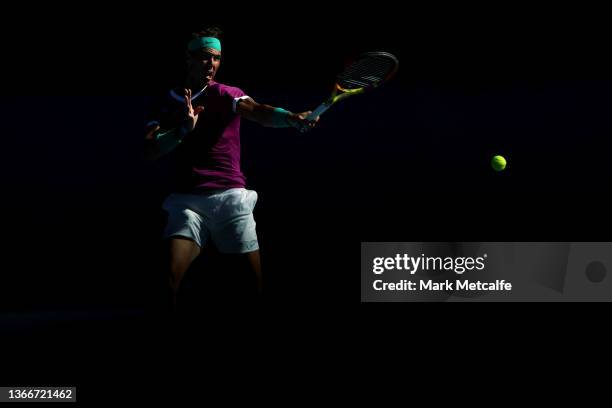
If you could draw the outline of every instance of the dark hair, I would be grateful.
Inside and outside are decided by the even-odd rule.
[[[216,38],[221,39],[222,34],[223,34],[221,29],[217,26],[208,26],[201,30],[202,31],[192,33],[192,37],[194,38],[207,37],[212,37]]]

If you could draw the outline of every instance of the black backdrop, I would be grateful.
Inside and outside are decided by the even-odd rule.
[[[195,365],[233,387],[238,363],[252,368],[239,373],[250,380],[261,374],[257,369],[270,362],[267,354],[254,358],[264,342],[281,352],[295,347],[304,360],[322,361],[308,351],[323,343],[336,349],[332,360],[341,362],[351,344],[368,332],[381,336],[391,328],[406,326],[425,344],[441,345],[426,333],[450,332],[448,308],[433,319],[416,306],[400,318],[388,310],[349,328],[352,306],[359,300],[359,254],[361,241],[532,241],[610,240],[610,171],[606,160],[610,143],[610,65],[606,56],[610,26],[601,21],[605,13],[525,5],[489,7],[405,6],[401,9],[326,4],[323,13],[310,5],[229,4],[224,10],[197,5],[162,7],[91,3],[13,6],[2,28],[2,83],[0,105],[2,143],[0,219],[3,232],[0,295],[3,328],[18,334],[5,347],[5,384],[77,384],[81,400],[113,400],[118,394],[142,400],[156,383],[160,392],[169,386],[156,370],[170,361],[169,377],[174,377],[181,365]],[[165,194],[163,172],[140,161],[144,109],[149,97],[175,84],[182,71],[183,47],[191,31],[209,22],[225,27],[224,58],[218,80],[240,87],[258,100],[293,110],[312,109],[327,95],[333,77],[348,57],[364,50],[383,49],[395,53],[402,63],[396,80],[375,93],[347,101],[325,114],[317,130],[305,136],[288,129],[273,130],[243,123],[243,165],[250,187],[260,192],[256,215],[268,288],[265,315],[274,338],[267,338],[235,314],[220,331],[209,320],[231,308],[235,293],[225,270],[197,269],[192,287],[198,298],[216,294],[223,300],[194,322],[204,337],[182,336],[130,317],[160,305],[162,279],[157,269],[162,218],[158,205]],[[489,342],[513,333],[511,323],[525,324],[513,314],[496,316],[504,323],[498,331],[467,314],[452,341],[486,327]],[[530,310],[527,315],[543,329],[566,328],[568,315]],[[504,154],[510,163],[505,173],[493,173],[488,163],[493,154]],[[107,384],[130,383],[139,379],[148,383],[142,388],[106,388]],[[351,337],[341,344],[331,335],[343,331]],[[287,373],[286,366],[274,366],[279,373]],[[51,330],[26,331],[38,325]],[[204,347],[203,339],[221,347]]]
[[[161,224],[159,204],[165,193],[163,173],[139,160],[146,101],[179,80],[183,67],[183,48],[191,31],[212,22],[225,29],[224,58],[218,80],[240,87],[257,100],[296,111],[314,108],[328,93],[334,76],[348,58],[362,51],[381,49],[395,53],[402,63],[396,80],[376,92],[336,106],[324,116],[318,129],[305,136],[289,129],[273,130],[243,123],[243,168],[250,186],[261,195],[256,212],[270,299],[307,304],[349,299],[357,302],[358,255],[361,241],[484,240],[600,240],[609,235],[608,197],[611,176],[606,159],[609,143],[610,73],[604,46],[610,28],[597,21],[597,15],[517,8],[504,10],[411,8],[363,16],[363,11],[339,11],[344,18],[331,19],[332,14],[301,13],[278,6],[285,18],[274,17],[272,8],[228,10],[146,8],[132,11],[101,4],[38,7],[36,13],[13,11],[17,25],[4,26],[2,107],[3,141],[1,213],[5,239],[1,249],[6,268],[1,286],[3,310],[139,307],[155,303],[159,281],[155,268]],[[510,161],[506,172],[496,174],[488,163],[494,154],[502,154]],[[347,13],[358,13],[351,26]]]

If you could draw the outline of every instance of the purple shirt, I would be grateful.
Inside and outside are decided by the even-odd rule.
[[[174,151],[175,159],[174,185],[177,192],[196,192],[216,189],[245,188],[246,180],[240,169],[240,116],[235,113],[236,101],[246,95],[241,89],[211,81],[207,87],[201,94],[193,93],[192,104],[194,108],[199,105],[204,106],[204,111],[200,113],[194,130],[186,136]],[[179,125],[185,108],[182,93],[171,91],[157,110],[157,119],[153,116],[149,122],[158,122],[162,129],[170,129]]]

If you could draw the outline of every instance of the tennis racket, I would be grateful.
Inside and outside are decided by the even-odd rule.
[[[351,96],[356,95],[372,90],[376,88],[393,77],[399,68],[399,60],[393,55],[386,52],[367,52],[359,56],[351,63],[337,76],[333,91],[330,97],[309,114],[307,120],[312,121],[329,109],[333,105]],[[309,128],[303,127],[302,132],[306,131]]]

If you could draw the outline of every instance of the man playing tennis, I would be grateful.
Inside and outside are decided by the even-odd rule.
[[[163,209],[169,214],[164,234],[167,244],[169,282],[174,308],[178,290],[185,273],[206,244],[213,243],[219,252],[230,255],[245,264],[255,278],[259,294],[262,284],[259,248],[253,212],[257,199],[257,192],[245,188],[246,181],[240,167],[240,119],[245,118],[268,127],[294,127],[301,130],[312,128],[318,119],[310,120],[306,118],[311,112],[296,113],[258,103],[237,88],[218,83],[214,79],[221,62],[220,29],[209,27],[193,36],[187,47],[187,75],[183,87],[171,90],[150,118],[146,132],[146,153],[149,158],[154,159],[170,152],[175,156],[177,185],[163,203]]]

